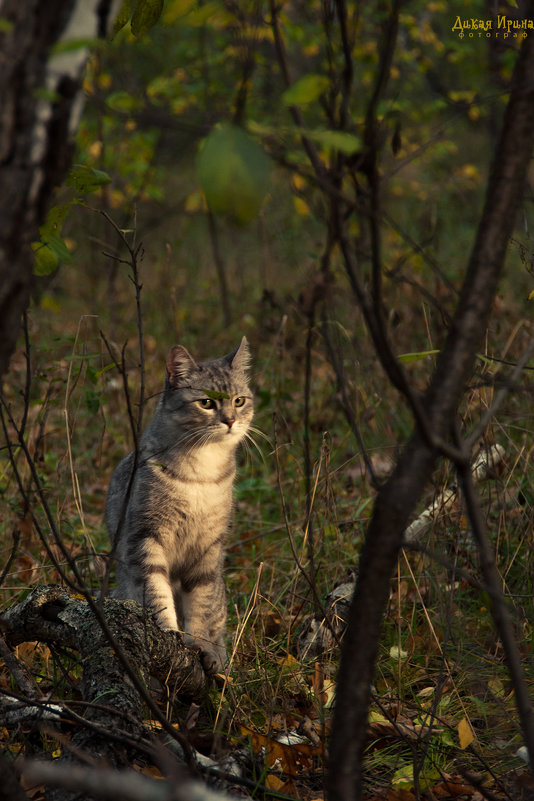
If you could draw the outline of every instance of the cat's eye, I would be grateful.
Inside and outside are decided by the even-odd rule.
[[[234,401],[234,406],[237,407],[241,407],[245,404],[246,398],[244,397],[236,397]]]
[[[215,403],[212,399],[208,398],[205,398],[198,401],[198,402],[201,407],[202,408],[206,410],[210,410],[215,408]]]

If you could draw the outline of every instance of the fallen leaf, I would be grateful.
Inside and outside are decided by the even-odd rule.
[[[475,740],[475,736],[472,727],[468,720],[464,717],[459,723],[457,727],[458,734],[459,738],[460,748],[465,749]]]
[[[267,774],[265,781],[265,785],[268,789],[276,791],[280,791],[284,786],[285,782],[277,776],[273,774]]]
[[[465,780],[460,776],[448,776],[445,780],[434,785],[432,789],[433,795],[439,798],[447,798],[461,796],[473,796],[479,792],[470,785],[465,783]]]

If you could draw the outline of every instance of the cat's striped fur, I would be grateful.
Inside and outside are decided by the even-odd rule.
[[[136,600],[153,610],[162,628],[185,631],[185,643],[200,650],[205,669],[210,672],[222,669],[225,658],[224,640],[226,616],[226,601],[223,574],[224,542],[232,507],[232,491],[236,468],[236,448],[246,435],[253,418],[253,400],[246,376],[250,353],[244,337],[239,347],[226,356],[216,360],[197,364],[184,347],[176,345],[169,353],[165,386],[152,419],[140,441],[137,468],[127,498],[134,457],[132,452],[118,465],[111,479],[106,506],[107,526],[115,545],[118,585],[115,596]]]

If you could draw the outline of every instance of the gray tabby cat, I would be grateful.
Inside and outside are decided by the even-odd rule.
[[[152,609],[162,629],[183,630],[186,644],[200,651],[205,671],[214,672],[222,669],[226,655],[224,640],[226,616],[226,600],[223,576],[224,542],[232,507],[232,491],[236,468],[236,448],[246,437],[253,418],[253,399],[248,383],[249,347],[244,336],[240,345],[228,355],[213,361],[197,363],[183,346],[177,345],[169,352],[165,385],[152,419],[140,440],[138,462],[126,507],[123,511],[134,460],[133,452],[120,462],[111,479],[106,506],[106,519],[111,538],[116,542],[117,597],[133,599]]]

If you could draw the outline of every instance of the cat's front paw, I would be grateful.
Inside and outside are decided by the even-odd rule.
[[[206,674],[224,673],[224,666],[226,659],[226,649],[222,646],[210,642],[204,639],[185,634],[185,645],[199,652],[200,657],[203,668]]]

